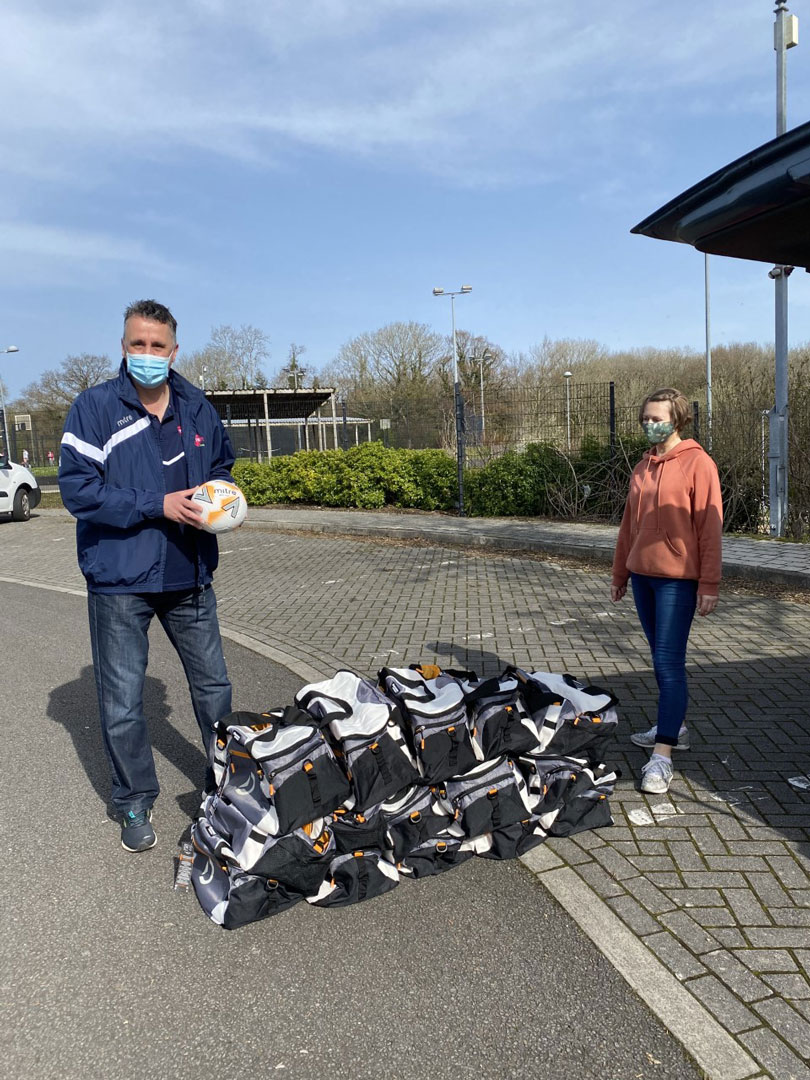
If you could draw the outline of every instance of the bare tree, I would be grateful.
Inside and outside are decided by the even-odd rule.
[[[321,373],[322,382],[336,387],[338,396],[351,399],[353,409],[371,419],[389,418],[393,421],[402,445],[412,445],[418,429],[428,427],[434,433],[442,430],[443,414],[439,394],[438,370],[445,347],[444,339],[427,325],[414,322],[394,322],[375,331],[362,334],[343,345],[337,356]]]
[[[292,342],[289,347],[287,361],[273,381],[273,385],[278,388],[290,388],[297,389],[303,386],[307,380],[311,381],[312,369],[307,365],[302,364],[300,358],[306,351],[306,347]]]
[[[44,410],[63,413],[72,403],[79,393],[112,377],[115,373],[115,369],[108,357],[84,353],[67,357],[58,368],[45,371],[39,379],[25,388],[21,395],[21,401],[32,410]]]
[[[465,330],[457,330],[456,341],[458,356],[459,378],[462,389],[466,391],[479,390],[482,381],[486,389],[497,389],[502,385],[507,369],[507,358],[503,349],[483,335],[475,335]],[[443,386],[447,391],[453,387],[452,336],[446,338],[446,353],[439,365],[439,375]]]
[[[376,331],[362,334],[346,343],[328,369],[341,387],[352,387],[355,391],[375,385],[387,391],[424,384],[435,374],[444,349],[444,340],[426,325],[414,322],[394,322]]]
[[[261,329],[250,325],[243,325],[237,329],[226,324],[212,328],[209,341],[204,348],[179,358],[177,364],[177,370],[191,381],[210,389],[234,389],[266,387],[269,381],[261,364],[270,357],[269,338]]]

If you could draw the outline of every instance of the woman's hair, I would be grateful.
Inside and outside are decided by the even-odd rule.
[[[672,418],[676,432],[680,432],[684,427],[692,421],[692,415],[689,403],[681,391],[674,388],[661,388],[648,395],[641,404],[639,411],[639,423],[642,422],[645,409],[648,404],[667,401],[671,404]]]

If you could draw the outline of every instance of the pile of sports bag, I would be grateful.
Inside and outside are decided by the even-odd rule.
[[[376,684],[345,669],[326,681],[303,686],[290,706],[262,713],[233,712],[217,727],[213,764],[217,789],[205,799],[192,831],[192,881],[201,906],[213,921],[229,930],[278,913],[303,900],[318,907],[342,906],[380,895],[396,887],[402,877],[421,878],[447,870],[475,856],[501,860],[521,855],[551,836],[564,836],[612,824],[608,800],[618,775],[602,763],[616,727],[616,698],[609,692],[562,675],[509,668],[499,677],[480,680],[471,672],[442,671],[431,664],[404,669],[382,668]]]

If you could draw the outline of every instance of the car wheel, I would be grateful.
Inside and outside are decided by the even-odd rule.
[[[27,488],[19,488],[15,494],[14,498],[12,516],[14,521],[29,521],[31,514],[30,502]]]

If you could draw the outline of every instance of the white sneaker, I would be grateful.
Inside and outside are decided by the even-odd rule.
[[[651,748],[656,744],[657,738],[657,727],[653,726],[649,731],[631,734],[630,739],[634,745],[646,748]],[[682,725],[678,735],[678,741],[674,749],[690,749],[690,742],[688,729]]]
[[[660,755],[653,754],[650,759],[643,767],[640,788],[642,792],[660,794],[667,793],[673,777],[673,768],[670,760]]]

